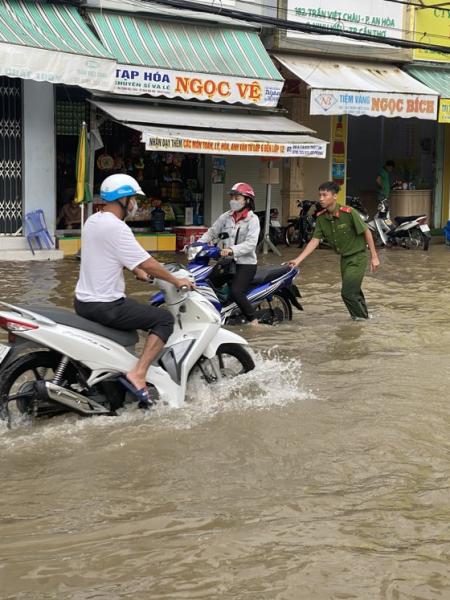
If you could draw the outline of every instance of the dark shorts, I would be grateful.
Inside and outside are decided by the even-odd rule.
[[[78,315],[111,328],[122,330],[134,330],[138,329],[151,332],[156,335],[165,343],[173,331],[174,319],[172,315],[165,309],[143,304],[136,301],[130,298],[122,298],[112,302],[82,302],[74,298],[74,309]]]

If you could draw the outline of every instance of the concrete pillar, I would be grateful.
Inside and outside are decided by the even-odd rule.
[[[52,84],[24,79],[23,86],[23,158],[24,170],[23,187],[24,213],[40,208],[44,211],[48,228],[51,234],[55,234],[56,210],[56,159],[54,90]]]
[[[298,209],[297,204],[304,196],[304,159],[298,158],[283,159],[281,196],[283,220],[286,224],[289,217],[293,217],[298,215]],[[283,98],[283,105],[288,110],[290,119],[301,124],[303,118],[306,99],[295,97]]]
[[[204,194],[204,226],[210,226],[224,211],[223,205],[224,193],[224,184],[212,184],[212,167],[213,155],[205,155],[205,171]]]

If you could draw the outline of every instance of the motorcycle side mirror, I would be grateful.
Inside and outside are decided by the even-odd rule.
[[[229,238],[229,234],[227,232],[223,232],[219,234],[218,237],[220,240],[224,240]]]

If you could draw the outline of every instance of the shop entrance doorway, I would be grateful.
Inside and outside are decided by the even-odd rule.
[[[347,183],[347,195],[358,196],[371,215],[376,211],[378,200],[378,190],[376,178],[385,162],[390,159],[396,163],[392,178],[394,189],[391,200],[391,208],[392,216],[400,215],[404,206],[414,197],[423,200],[426,196],[430,214],[435,180],[435,166],[437,131],[437,122],[412,118],[354,117],[350,116],[348,128]]]

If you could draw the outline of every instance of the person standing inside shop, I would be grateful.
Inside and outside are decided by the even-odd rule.
[[[387,160],[377,176],[376,181],[378,188],[378,201],[381,201],[385,199],[390,199],[391,194],[394,183],[394,175],[395,163],[391,160]]]
[[[290,266],[297,267],[318,247],[321,240],[325,241],[342,257],[340,262],[342,281],[341,296],[353,320],[369,319],[366,302],[361,287],[364,275],[368,264],[367,245],[370,252],[370,268],[373,273],[380,264],[371,233],[357,211],[337,203],[337,197],[340,190],[339,186],[333,182],[325,182],[319,186],[319,199],[322,209],[318,214],[315,229],[311,240],[297,258],[288,262]]]
[[[230,286],[230,296],[234,300],[249,323],[255,327],[259,325],[253,306],[248,300],[246,295],[257,268],[256,248],[260,231],[260,223],[258,217],[254,214],[255,206],[255,194],[253,188],[247,183],[239,182],[234,185],[230,191],[230,210],[221,215],[199,240],[205,244],[218,238],[220,233],[225,233],[229,235],[224,241],[225,246],[221,252],[221,256],[234,259],[235,272],[220,277],[220,282],[216,279],[213,270],[211,278],[213,285],[222,285],[227,281]]]

